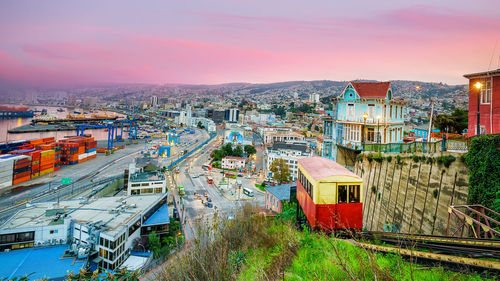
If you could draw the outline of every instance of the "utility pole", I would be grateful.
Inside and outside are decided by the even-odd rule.
[[[430,99],[431,105],[431,113],[430,117],[428,133],[427,138],[427,142],[431,143],[430,142],[431,136],[432,124],[433,116],[434,100],[433,98]]]

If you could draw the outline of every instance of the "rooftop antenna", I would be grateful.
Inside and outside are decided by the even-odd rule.
[[[492,70],[491,69],[492,63],[493,63],[493,59],[495,54],[496,48],[498,42],[498,38],[495,42],[494,48],[491,56],[489,65],[488,67],[488,71]]]

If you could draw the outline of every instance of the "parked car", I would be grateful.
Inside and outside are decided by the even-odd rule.
[[[205,206],[210,207],[208,208],[212,208],[213,207],[213,203],[211,202],[205,202]]]

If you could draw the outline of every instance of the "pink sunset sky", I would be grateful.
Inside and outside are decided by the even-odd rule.
[[[431,0],[412,1],[398,0],[306,1],[284,0],[207,0],[171,1],[85,0],[43,1],[5,0],[0,2],[0,83],[39,86],[60,86],[76,84],[109,83],[171,83],[212,84],[232,82],[271,82],[295,80],[342,80],[363,79],[386,80],[413,80],[465,84],[462,74],[500,67],[500,0]]]

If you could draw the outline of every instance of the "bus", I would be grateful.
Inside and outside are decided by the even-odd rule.
[[[213,179],[211,177],[207,177],[207,180],[208,184],[213,184]]]
[[[184,188],[183,185],[179,185],[178,190],[179,190],[179,194],[180,196],[184,196],[185,194]]]
[[[243,188],[243,193],[248,196],[250,197],[254,197],[253,191],[251,191],[251,190],[247,188]]]
[[[230,178],[236,179],[237,177],[237,175],[232,173],[227,173],[226,172],[225,177]]]
[[[204,164],[203,166],[202,164],[202,169],[208,171],[206,170],[211,170],[212,168],[212,166],[210,165]]]

